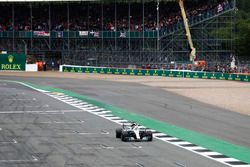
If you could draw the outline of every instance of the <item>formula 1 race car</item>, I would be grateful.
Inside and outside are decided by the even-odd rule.
[[[137,124],[135,123],[127,123],[122,125],[122,128],[117,128],[116,131],[116,138],[121,138],[121,140],[125,142],[128,141],[152,141],[153,139],[152,131],[145,128],[139,128]]]

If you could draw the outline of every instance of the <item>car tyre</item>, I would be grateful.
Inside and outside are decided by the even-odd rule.
[[[128,136],[127,133],[122,132],[121,135],[121,140],[125,142],[129,141],[128,140]]]
[[[151,131],[149,131],[146,133],[147,139],[147,141],[152,141],[153,139],[153,135]]]
[[[121,138],[122,130],[122,128],[117,128],[116,131],[116,138]]]

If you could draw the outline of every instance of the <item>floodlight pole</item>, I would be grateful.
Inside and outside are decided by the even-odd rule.
[[[157,0],[157,9],[156,7],[157,11],[157,57],[160,49],[160,40],[159,27],[160,29],[159,22],[159,0]]]
[[[13,53],[15,49],[15,27],[14,29],[15,25],[15,13],[14,4],[12,4],[12,30],[13,28],[12,33],[12,49]]]
[[[183,22],[185,27],[186,35],[189,43],[190,51],[191,49],[190,56],[190,62],[191,60],[193,65],[194,65],[194,61],[196,57],[196,49],[195,49],[193,44],[191,35],[188,23],[188,21],[185,10],[184,5],[184,0],[178,0],[179,5],[181,10],[181,14],[183,19]]]
[[[144,4],[144,0],[142,0],[142,22],[143,36],[143,41],[142,39],[143,47],[142,45],[143,54],[144,56],[145,42],[145,24],[144,26],[145,22],[145,19],[144,21],[145,17],[145,13],[144,6],[145,8]]]
[[[51,19],[51,3],[49,3],[49,15],[48,13],[49,17],[48,15],[49,19],[48,22],[49,20],[49,30],[50,34],[52,30]],[[51,34],[49,37],[49,49],[51,52]]]
[[[27,54],[27,44],[23,39],[22,41],[24,45],[24,52],[26,56]]]
[[[31,2],[30,5],[30,22],[31,28],[30,26],[32,32],[33,30],[33,7]],[[32,51],[33,45],[33,37],[31,34],[30,41],[30,48]]]
[[[67,51],[69,55],[70,53],[70,40],[69,36],[70,26],[70,9],[69,2],[67,2],[67,28],[68,34],[67,43],[68,47],[67,45]]]
[[[131,3],[129,0],[128,7],[129,8],[128,11],[129,19],[128,17],[129,21],[128,19],[129,23],[128,22],[129,26],[128,24],[129,28],[128,26],[129,36],[129,40],[128,38],[129,42],[128,41],[129,49],[128,47],[129,51],[129,55],[128,53],[129,60],[129,63],[132,64],[131,61],[131,27],[130,29],[131,23]]]

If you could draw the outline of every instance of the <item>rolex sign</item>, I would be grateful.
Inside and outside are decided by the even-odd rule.
[[[26,57],[26,55],[24,54],[0,54],[0,70],[4,70],[19,71],[25,71]]]

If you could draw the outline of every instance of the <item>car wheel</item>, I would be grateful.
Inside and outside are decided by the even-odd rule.
[[[116,138],[121,138],[122,130],[121,128],[117,128],[116,131]]]
[[[129,141],[128,140],[128,135],[125,133],[121,133],[121,140],[125,142]]]
[[[149,133],[148,131],[146,135],[147,137],[147,141],[152,141],[153,140],[153,136],[151,131],[149,131]]]

